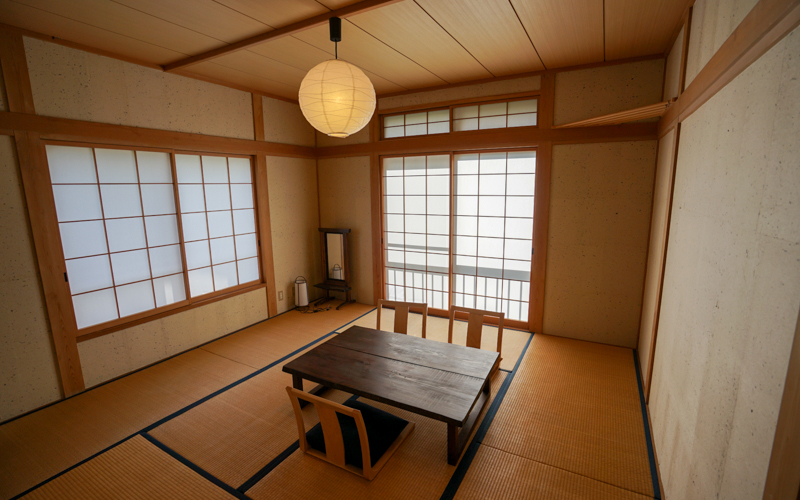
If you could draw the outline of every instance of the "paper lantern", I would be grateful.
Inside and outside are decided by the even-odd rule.
[[[330,136],[344,138],[360,130],[370,121],[376,106],[376,100],[374,88],[368,77],[357,67],[342,60],[335,59],[323,62],[311,69],[301,83],[299,94],[299,105],[305,117],[314,128]]]

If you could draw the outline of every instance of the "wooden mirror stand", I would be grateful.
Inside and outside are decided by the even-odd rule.
[[[321,245],[321,254],[325,281],[314,286],[325,291],[325,296],[317,300],[314,305],[319,305],[333,299],[330,292],[345,292],[345,301],[335,308],[338,309],[351,302],[355,302],[351,299],[350,274],[350,265],[348,249],[348,235],[351,229],[333,228],[319,228]]]

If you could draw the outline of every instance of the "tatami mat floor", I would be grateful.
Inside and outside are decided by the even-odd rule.
[[[443,423],[370,401],[369,403],[417,423],[414,431],[372,483],[296,450],[297,428],[285,388],[292,380],[280,368],[300,353],[353,324],[375,328],[376,315],[372,307],[352,303],[341,310],[306,315],[294,310],[11,422],[0,425],[0,498],[9,499],[26,492],[25,498],[449,498],[635,499],[659,497],[643,417],[632,350],[505,329],[501,369],[492,379],[492,401],[458,466],[446,465],[446,427]],[[447,319],[428,317],[428,339],[447,341]],[[484,327],[483,349],[495,349],[496,328]],[[467,323],[455,322],[455,342],[462,343]],[[409,330],[419,337],[421,316],[411,315]],[[324,397],[342,402],[350,395],[329,390]],[[304,410],[307,426],[318,421],[311,405]],[[390,330],[393,319],[391,310],[385,311],[383,328]]]

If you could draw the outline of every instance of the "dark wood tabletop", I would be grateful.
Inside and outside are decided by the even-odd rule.
[[[300,378],[394,406],[457,426],[463,426],[488,383],[490,374],[499,356],[497,352],[486,351],[395,333],[354,326],[285,365],[283,371]]]

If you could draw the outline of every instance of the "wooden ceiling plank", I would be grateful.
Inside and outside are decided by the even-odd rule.
[[[339,44],[338,49],[339,57],[361,68],[377,74],[405,88],[412,88],[442,84],[446,82],[418,64],[351,23],[345,21],[342,25],[342,40]],[[334,43],[330,41],[328,26],[326,25],[307,30],[294,36],[322,50],[329,51],[330,56],[334,55]]]
[[[112,0],[118,3],[216,39],[220,42],[217,46],[236,41],[270,29],[267,25],[229,8],[213,0],[192,0],[188,2],[184,0]]]
[[[263,93],[275,95],[289,100],[296,101],[297,97],[297,89],[292,86],[243,71],[219,65],[216,61],[208,61],[191,67],[191,69],[180,70],[174,73],[190,77],[198,75],[208,78],[213,78],[230,86],[234,85],[238,85],[245,89],[254,89]]]
[[[521,0],[510,0],[539,55],[543,63],[549,69],[604,61],[603,38],[603,0],[542,0],[534,2]]]
[[[215,0],[229,8],[261,22],[273,28],[285,26],[329,11],[327,7],[314,0]]]
[[[59,38],[90,47],[96,47],[113,54],[119,59],[134,59],[150,64],[160,65],[181,56],[179,52],[135,39],[102,28],[98,28],[85,23],[68,19],[62,16],[7,0],[0,0],[0,22],[38,33],[45,33],[51,37]]]
[[[215,39],[120,4],[106,0],[15,0],[16,2],[76,21],[88,24],[94,27],[108,30],[134,39],[170,49],[183,54],[190,54],[216,47],[220,42]]]
[[[209,62],[258,77],[274,81],[291,87],[296,90],[299,89],[300,84],[307,72],[300,69],[288,66],[282,63],[268,58],[259,54],[244,50],[226,55]]]
[[[414,2],[404,2],[352,16],[347,20],[419,64],[449,83],[492,77],[490,73],[465,49]]]
[[[666,51],[675,28],[680,22],[686,7],[685,1],[667,0],[605,0],[605,60],[611,60],[632,57]]]
[[[227,53],[244,49],[271,39],[292,35],[318,26],[327,25],[329,17],[344,17],[400,1],[402,0],[362,0],[361,2],[303,20],[278,29],[265,32],[242,39],[227,46],[216,49],[169,64],[164,67],[165,71],[169,71],[215,58]],[[147,0],[151,1],[161,1],[159,0]]]
[[[425,11],[495,76],[502,76],[512,74],[543,70],[543,65],[517,16],[508,0],[415,0]]]

